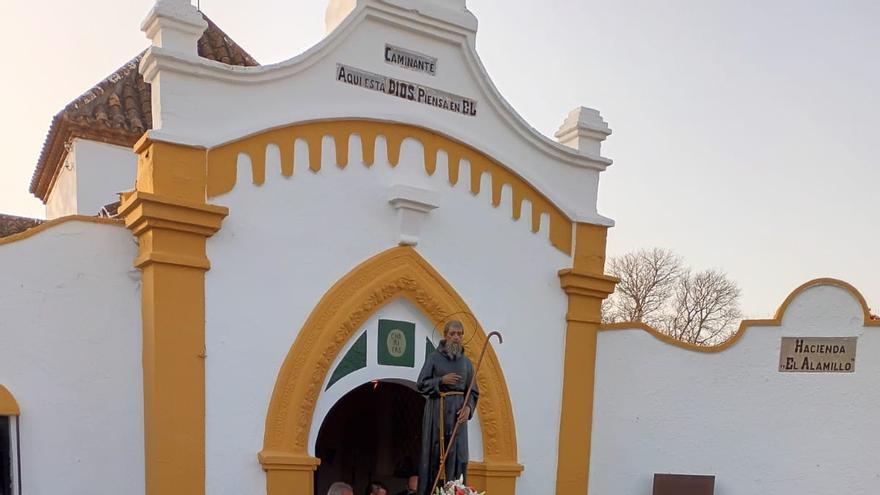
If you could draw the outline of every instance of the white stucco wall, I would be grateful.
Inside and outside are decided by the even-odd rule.
[[[790,304],[779,327],[751,327],[733,347],[718,353],[697,353],[666,344],[641,330],[618,330],[601,332],[599,338],[590,483],[590,494],[650,494],[653,473],[716,474],[716,495],[767,494],[781,495],[880,494],[880,429],[876,425],[876,412],[880,406],[880,327],[865,327],[862,306],[846,291],[833,285],[808,288]],[[779,373],[778,369],[781,336],[802,337],[858,336],[856,370],[853,374]]]
[[[467,191],[466,180],[451,188],[446,181],[445,160],[439,160],[437,173],[428,178],[423,169],[421,145],[409,140],[403,145],[400,164],[393,170],[387,162],[384,143],[377,143],[376,162],[370,169],[362,164],[357,138],[351,140],[349,165],[344,171],[335,166],[332,140],[325,138],[322,170],[316,174],[300,165],[290,180],[280,176],[276,155],[269,160],[266,184],[258,187],[251,183],[249,164],[240,162],[238,186],[231,192],[212,201],[231,208],[220,232],[208,241],[208,253],[213,266],[206,276],[207,362],[207,479],[209,493],[259,493],[265,489],[265,476],[255,458],[261,448],[268,404],[279,369],[301,326],[322,296],[337,280],[366,259],[396,245],[396,212],[387,202],[392,184],[406,184],[436,190],[439,207],[428,215],[417,250],[459,292],[486,330],[502,330],[505,344],[496,347],[510,390],[518,437],[519,459],[526,469],[517,484],[522,493],[543,493],[555,477],[564,334],[567,300],[558,283],[557,270],[570,264],[570,259],[550,245],[546,232],[531,233],[528,221],[511,221],[508,194],[500,208],[492,208],[487,187],[476,198]],[[307,163],[306,149],[297,146],[297,163]],[[312,421],[319,425],[327,408],[322,406]],[[384,377],[377,369],[373,376],[358,376],[358,381]],[[390,306],[388,311],[403,311],[404,306]],[[521,218],[530,219],[527,204]]]
[[[62,216],[73,215],[77,213],[77,171],[74,151],[71,149],[65,159],[64,164],[58,174],[47,199],[46,206],[46,218],[51,220]]]
[[[74,141],[77,173],[77,213],[84,215],[97,215],[103,206],[118,200],[117,192],[134,189],[137,165],[137,157],[131,148],[107,144],[89,140],[78,139]]]
[[[14,394],[21,408],[21,462],[23,494],[34,495],[114,493],[138,494],[144,491],[144,464],[140,297],[140,274],[131,266],[137,250],[129,231],[120,226],[70,220],[24,239],[0,245],[0,382]]]
[[[97,215],[105,205],[118,201],[117,192],[133,189],[137,170],[137,157],[131,148],[113,145],[85,139],[75,139],[51,190],[46,203],[46,218],[51,219],[76,214],[91,216]]]

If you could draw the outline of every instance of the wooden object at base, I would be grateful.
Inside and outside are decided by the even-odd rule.
[[[715,476],[697,475],[665,474],[654,474],[653,495],[714,495],[714,490]]]

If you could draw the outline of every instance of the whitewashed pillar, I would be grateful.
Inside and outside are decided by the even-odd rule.
[[[187,55],[198,55],[198,41],[208,26],[200,12],[187,0],[158,0],[141,25],[141,29],[152,42],[152,46]]]
[[[575,149],[581,154],[597,156],[601,156],[601,144],[612,132],[598,110],[584,107],[578,107],[569,113],[555,135],[560,143]]]

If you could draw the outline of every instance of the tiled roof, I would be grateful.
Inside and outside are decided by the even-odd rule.
[[[35,171],[30,186],[31,193],[46,203],[51,185],[66,155],[67,144],[74,138],[88,139],[123,146],[132,146],[152,125],[150,84],[145,83],[137,68],[144,54],[143,52],[68,105],[53,118]],[[202,57],[231,65],[246,66],[257,66],[258,62],[233,41],[205,15],[208,27],[198,43],[198,53]]]
[[[25,217],[16,216],[12,215],[0,214],[0,238],[12,235],[26,230],[41,224],[43,220]]]
[[[98,215],[99,217],[110,218],[117,218],[119,214],[119,208],[121,205],[121,201],[117,201],[103,206]]]

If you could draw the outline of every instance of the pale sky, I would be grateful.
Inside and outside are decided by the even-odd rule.
[[[467,0],[480,22],[476,46],[491,77],[514,108],[539,131],[551,136],[569,110],[580,105],[599,109],[615,133],[604,143],[603,154],[616,162],[601,177],[599,211],[618,223],[610,232],[609,255],[653,245],[673,249],[695,269],[721,268],[743,288],[743,309],[749,317],[769,317],[791,290],[810,279],[823,276],[841,278],[856,286],[875,310],[880,310],[880,199],[880,160],[875,148],[880,139],[880,1],[739,0],[715,1]],[[28,193],[28,184],[53,114],[148,46],[139,24],[151,6],[151,0],[46,0],[42,2],[0,0],[4,21],[0,41],[7,54],[0,69],[0,92],[4,97],[0,136],[4,157],[0,170],[0,212],[43,217],[43,205]],[[301,52],[322,38],[325,1],[289,0],[201,0],[204,12],[261,63],[279,62]]]

